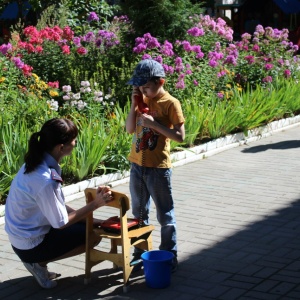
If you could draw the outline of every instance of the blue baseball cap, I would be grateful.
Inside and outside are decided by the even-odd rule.
[[[127,84],[137,86],[141,86],[147,83],[149,79],[153,78],[154,77],[165,77],[165,73],[162,65],[158,62],[152,59],[147,59],[140,61],[134,70],[133,76],[132,77],[127,83]]]

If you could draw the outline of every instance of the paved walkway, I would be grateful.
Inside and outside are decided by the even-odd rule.
[[[92,283],[84,285],[84,255],[49,264],[51,270],[62,274],[55,289],[45,291],[39,287],[33,278],[25,269],[11,249],[4,231],[4,226],[0,225],[0,299],[141,299],[145,300],[176,299],[222,299],[226,300],[241,299],[300,299],[300,131],[300,127],[294,127],[240,147],[233,148],[205,159],[174,168],[173,179],[173,190],[176,201],[176,209],[178,228],[179,258],[179,270],[172,275],[170,287],[163,289],[151,289],[146,286],[143,271],[132,274],[130,293],[122,294],[122,273],[113,271],[111,264],[107,262],[94,267]],[[159,232],[155,217],[155,207],[151,211],[153,223],[157,226],[154,235],[154,247],[158,248]],[[71,201],[70,206],[81,207],[84,203],[84,198]],[[128,183],[114,187],[113,189],[128,193]]]

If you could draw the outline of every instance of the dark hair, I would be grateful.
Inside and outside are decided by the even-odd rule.
[[[71,121],[67,119],[57,118],[53,118],[44,123],[40,131],[32,134],[30,138],[28,147],[28,151],[25,155],[25,173],[29,173],[35,170],[36,167],[42,162],[45,151],[46,152],[53,150],[54,147],[59,144],[65,144],[71,141],[76,138],[78,134],[78,130],[75,124]]]
[[[156,76],[152,77],[148,80],[150,81],[155,83],[155,84],[159,83],[159,82],[162,77],[159,77]]]

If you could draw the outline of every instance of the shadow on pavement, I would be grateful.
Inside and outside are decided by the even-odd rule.
[[[58,280],[59,286],[52,290],[41,290],[31,276],[18,279],[3,281],[0,294],[2,299],[99,299],[103,298],[108,299],[184,299],[179,297],[184,293],[186,299],[223,299],[227,300],[240,299],[300,299],[300,199],[296,199],[289,207],[283,208],[267,215],[261,215],[260,220],[256,220],[236,230],[222,241],[218,241],[217,234],[211,237],[217,240],[213,246],[208,246],[197,252],[190,243],[190,254],[186,261],[180,261],[178,271],[172,275],[171,286],[165,289],[151,289],[147,287],[144,281],[143,271],[133,273],[131,277],[131,289],[129,293],[123,294],[122,287],[122,272],[111,269],[95,270],[92,274],[92,282],[88,285],[83,285],[84,275],[64,278]],[[200,244],[203,237],[195,226],[191,231],[194,235],[194,245]],[[225,221],[222,227],[229,228],[230,222]],[[201,220],[199,216],[199,220],[193,220],[201,225]]]
[[[294,148],[300,148],[300,140],[287,140],[289,141],[284,141],[276,143],[270,144],[272,143],[263,145],[255,146],[243,149],[242,152],[247,153],[255,153],[265,151],[272,149],[282,150]]]

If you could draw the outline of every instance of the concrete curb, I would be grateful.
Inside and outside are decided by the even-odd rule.
[[[288,118],[272,122],[266,125],[248,131],[247,134],[242,133],[238,133],[226,136],[195,147],[171,154],[171,156],[173,167],[177,167],[198,160],[203,159],[235,147],[265,138],[275,133],[299,126],[300,126],[300,116]],[[129,171],[122,173],[119,172],[96,177],[63,187],[62,189],[65,196],[66,202],[69,202],[84,196],[84,190],[88,187],[95,187],[101,185],[105,185],[109,184],[113,187],[125,183],[129,182]],[[4,216],[5,204],[0,207],[0,224],[4,224]]]

